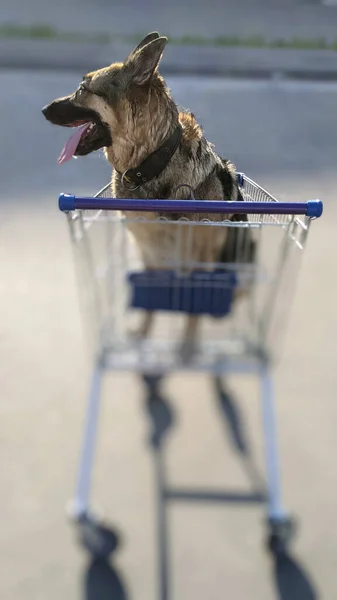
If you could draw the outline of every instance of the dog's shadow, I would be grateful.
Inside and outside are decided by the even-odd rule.
[[[157,498],[158,572],[158,600],[170,600],[170,584],[171,580],[170,569],[169,527],[167,505],[170,501],[178,500],[204,502],[261,502],[265,500],[264,484],[254,461],[244,421],[235,398],[220,379],[216,378],[213,383],[216,394],[216,405],[223,422],[227,437],[233,449],[240,457],[248,477],[253,487],[253,493],[245,495],[221,492],[208,494],[205,490],[180,491],[170,492],[167,482],[164,455],[165,443],[171,430],[176,423],[176,416],[172,406],[168,399],[163,395],[161,387],[161,377],[142,377],[146,387],[145,406],[150,422],[149,442],[153,452],[154,460],[156,494]],[[303,567],[290,554],[275,559],[272,564],[272,573],[275,590],[275,600],[318,600],[319,596]]]
[[[109,561],[104,559],[92,559],[86,568],[83,580],[83,600],[128,600],[128,598],[125,585],[119,573]]]
[[[152,449],[157,452],[162,448],[167,435],[175,424],[176,421],[175,414],[171,405],[168,400],[164,397],[161,386],[162,380],[162,376],[150,376],[144,375],[143,380],[146,392],[145,403],[145,408],[149,418],[150,425],[149,444]]]

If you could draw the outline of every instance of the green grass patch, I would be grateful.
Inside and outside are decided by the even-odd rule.
[[[262,36],[258,35],[246,36],[217,36],[210,38],[199,35],[187,35],[178,37],[169,37],[170,43],[176,45],[226,47],[244,47],[248,48],[318,50],[332,50],[337,51],[337,38],[330,42],[322,38],[308,39],[304,39],[296,37],[284,39],[267,40]],[[27,26],[22,26],[10,23],[0,25],[0,38],[23,39],[37,39],[61,41],[84,42],[106,44],[116,42],[127,43],[131,45],[137,43],[146,35],[136,34],[125,36],[116,35],[105,32],[101,33],[65,32],[47,24],[39,24]]]

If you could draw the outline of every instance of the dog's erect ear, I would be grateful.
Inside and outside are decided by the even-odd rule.
[[[158,37],[144,46],[136,52],[130,55],[125,64],[131,81],[137,85],[144,85],[149,81],[157,68],[163,52],[168,40],[166,37]]]
[[[160,36],[158,32],[154,32],[150,33],[138,44],[134,50],[130,53],[129,58],[140,50],[146,45],[154,40],[159,38]]]

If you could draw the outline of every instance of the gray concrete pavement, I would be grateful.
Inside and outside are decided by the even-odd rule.
[[[169,44],[165,51],[160,68],[162,75],[230,76],[256,78],[286,78],[290,79],[330,81],[337,79],[337,53],[333,50],[306,50],[226,47]],[[127,43],[110,43],[106,44],[90,43],[77,43],[65,41],[27,40],[4,40],[0,41],[0,68],[23,68],[87,72],[108,65],[112,62],[124,61],[135,44]]]
[[[108,180],[109,170],[100,152],[58,168],[56,159],[67,133],[46,123],[38,111],[45,102],[75,86],[81,74],[58,74],[25,72],[1,72],[1,87],[9,92],[0,98],[3,119],[0,163],[1,185],[0,273],[1,318],[0,337],[2,476],[1,595],[12,600],[37,600],[67,598],[91,600],[158,600],[158,556],[155,503],[156,492],[155,461],[149,446],[150,423],[146,413],[144,391],[133,375],[110,375],[106,378],[93,501],[126,538],[111,567],[89,566],[86,557],[77,549],[64,518],[63,507],[72,492],[80,439],[89,366],[81,332],[71,251],[65,219],[56,209],[59,191],[92,193]],[[186,598],[219,600],[224,597],[293,600],[330,600],[336,596],[335,560],[337,541],[334,524],[337,498],[337,474],[335,464],[336,385],[335,342],[337,338],[335,225],[337,216],[335,199],[336,131],[335,113],[337,86],[278,82],[228,81],[172,78],[169,82],[176,100],[194,111],[221,152],[235,159],[237,166],[282,198],[306,199],[320,196],[325,202],[324,218],[313,225],[300,279],[284,357],[277,373],[285,503],[301,517],[301,526],[292,561],[275,570],[261,548],[263,511],[256,506],[206,502],[178,503],[169,508],[168,540],[171,562],[170,599]],[[167,381],[164,391],[173,413],[166,449],[167,479],[174,485],[224,491],[228,489],[250,490],[245,467],[234,449],[214,390],[206,377],[178,375]],[[262,445],[259,428],[258,389],[253,379],[229,380],[250,439],[258,468],[262,470]]]

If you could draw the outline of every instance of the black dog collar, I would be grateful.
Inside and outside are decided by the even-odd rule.
[[[128,190],[132,191],[158,176],[162,172],[169,162],[176,151],[180,142],[182,134],[182,128],[179,123],[173,134],[158,148],[147,157],[138,167],[127,170],[122,174],[120,172],[122,185]]]

